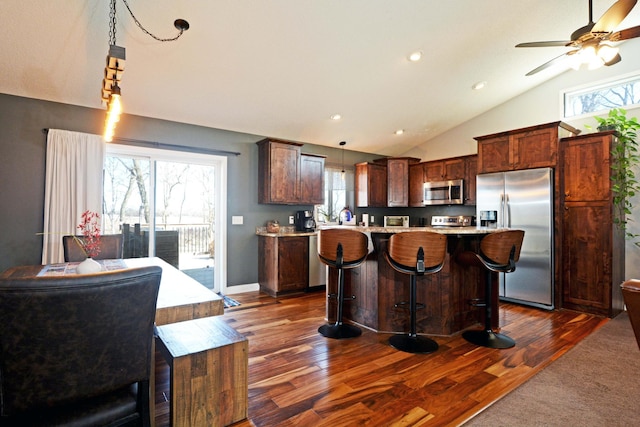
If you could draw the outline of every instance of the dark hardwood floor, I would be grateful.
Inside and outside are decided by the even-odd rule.
[[[233,295],[242,305],[226,310],[223,318],[249,340],[249,418],[233,426],[340,426],[363,425],[371,426],[460,425],[524,382],[605,323],[608,319],[571,311],[547,311],[501,302],[500,321],[501,331],[516,340],[516,347],[504,350],[487,349],[468,343],[459,335],[448,337],[433,337],[441,347],[437,352],[425,355],[415,355],[397,351],[387,344],[388,334],[378,334],[365,329],[361,337],[347,340],[331,340],[318,335],[317,328],[324,323],[326,297],[322,291],[299,296],[275,299],[257,292]],[[168,367],[158,354],[156,360],[156,426],[169,426],[169,398]]]

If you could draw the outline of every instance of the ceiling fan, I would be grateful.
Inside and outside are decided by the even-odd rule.
[[[589,0],[589,23],[573,32],[569,41],[552,41],[530,42],[517,44],[516,47],[547,47],[566,46],[574,49],[551,60],[528,72],[526,76],[532,75],[553,65],[569,60],[572,67],[578,69],[582,64],[586,64],[590,70],[605,65],[612,65],[620,61],[621,57],[618,53],[618,49],[604,42],[609,42],[613,43],[638,37],[640,36],[640,26],[637,26],[614,32],[615,28],[624,20],[636,4],[638,0],[619,0],[615,3],[594,23],[592,13],[592,0]]]

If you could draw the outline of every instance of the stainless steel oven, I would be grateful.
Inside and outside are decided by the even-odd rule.
[[[464,200],[463,189],[463,179],[455,180],[433,182],[424,182],[424,205],[448,205],[463,204]]]

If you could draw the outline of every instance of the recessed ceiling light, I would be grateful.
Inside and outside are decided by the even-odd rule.
[[[419,61],[422,57],[422,51],[415,51],[408,56],[409,61],[414,62],[415,62]]]
[[[480,81],[472,85],[472,89],[475,90],[479,90],[484,89],[487,85],[488,83],[485,81]]]
[[[341,115],[339,114],[334,114],[330,116],[331,119],[336,121],[341,119]]]
[[[404,129],[399,129],[394,132],[396,136],[397,135],[402,135],[404,133]]]

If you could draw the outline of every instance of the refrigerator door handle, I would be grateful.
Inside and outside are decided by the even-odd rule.
[[[506,228],[511,228],[511,213],[510,206],[509,193],[505,194],[505,218]]]
[[[499,214],[500,212],[498,225],[499,229],[504,227],[504,223],[505,217],[504,219],[505,211],[504,207],[505,205],[505,195],[506,194],[502,193],[501,192],[500,197]]]

